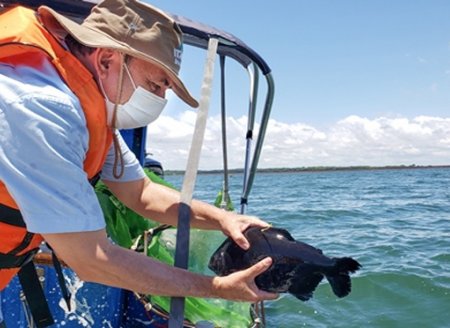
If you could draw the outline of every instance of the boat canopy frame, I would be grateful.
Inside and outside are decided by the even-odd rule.
[[[185,44],[204,49],[208,48],[209,39],[213,38],[217,38],[219,42],[217,52],[221,59],[221,102],[222,124],[222,133],[224,160],[224,174],[228,174],[226,143],[226,131],[225,76],[224,62],[227,57],[232,58],[240,64],[248,71],[249,77],[250,90],[246,139],[246,151],[244,169],[244,182],[241,197],[241,213],[245,214],[249,195],[254,181],[271,112],[275,91],[275,87],[271,70],[266,62],[260,55],[241,40],[233,35],[227,32],[218,29],[189,19],[178,15],[171,15],[181,28]],[[252,142],[254,133],[259,85],[259,75],[261,72],[265,78],[267,85],[267,92],[265,102],[262,111],[260,125],[255,147],[252,158]],[[224,190],[228,190],[227,180],[226,176]]]

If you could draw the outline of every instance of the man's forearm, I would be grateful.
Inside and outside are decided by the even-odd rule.
[[[91,271],[86,276],[81,278],[85,280],[104,284],[135,291],[143,294],[172,296],[215,297],[220,297],[214,293],[213,282],[213,277],[196,274],[188,271],[172,267],[151,258],[144,256],[141,254],[111,244],[111,253],[98,256],[96,261],[92,261]]]
[[[110,182],[105,182],[114,194],[127,206],[144,217],[150,218],[159,222],[176,226],[178,219],[180,196],[179,192],[158,184],[152,182],[147,178],[137,181],[124,183]],[[254,216],[240,215],[220,209],[212,205],[199,201],[193,200],[190,207],[191,213],[191,219],[190,226],[202,229],[220,230],[226,235],[232,238],[238,245],[244,249],[248,248],[249,244],[243,233],[249,226],[256,226],[267,227],[268,223]]]
[[[112,244],[108,241],[104,230],[88,232],[53,234],[45,234],[44,237],[56,252],[59,257],[76,272],[80,279],[135,291],[146,294],[174,296],[180,296],[184,295],[202,297],[218,297],[213,290],[213,277],[200,275],[170,266],[139,253]]]
[[[159,222],[177,226],[179,204],[180,200],[180,193],[177,191],[150,181],[146,179],[143,180],[123,183],[111,182],[105,182],[115,195],[127,206],[144,217],[150,218]],[[219,209],[214,206],[194,199],[191,203],[191,227],[206,229],[220,230],[221,224],[220,222],[227,213],[223,210]],[[128,191],[125,194],[124,190]]]

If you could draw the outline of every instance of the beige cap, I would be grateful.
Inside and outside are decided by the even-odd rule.
[[[45,6],[38,7],[38,13],[41,21],[51,33],[61,40],[69,33],[80,43],[89,47],[114,49],[134,57],[156,64],[167,73],[173,82],[173,91],[184,101],[192,107],[198,107],[198,103],[191,95],[178,76],[181,62],[182,48],[182,32],[174,20],[160,10],[136,0],[105,0],[92,8],[91,12],[81,25]]]

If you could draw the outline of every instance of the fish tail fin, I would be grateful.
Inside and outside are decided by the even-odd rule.
[[[333,273],[327,274],[326,277],[330,284],[335,295],[339,297],[343,297],[348,295],[351,290],[351,282],[349,274],[354,272],[361,268],[361,265],[354,259],[347,257],[342,258],[336,259],[336,263],[333,269]]]

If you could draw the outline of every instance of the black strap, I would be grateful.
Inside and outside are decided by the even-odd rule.
[[[71,311],[71,301],[70,303],[71,296],[70,292],[68,290],[67,286],[65,282],[64,275],[63,273],[61,264],[54,251],[52,249],[52,259],[55,270],[57,275],[59,286],[60,286],[62,295],[66,303],[68,310]]]
[[[26,299],[31,313],[34,321],[37,328],[43,328],[54,324],[54,321],[44,294],[43,290],[36,272],[36,269],[33,262],[29,262],[24,266],[21,269],[18,274],[19,279]]]
[[[0,253],[0,269],[4,269],[19,268],[25,265],[31,261],[38,250],[38,248],[33,249],[23,254],[17,255],[29,246],[33,238],[34,234],[27,231],[22,241],[18,246],[7,253]],[[25,224],[22,217],[21,212],[17,210],[7,206],[0,204],[0,222],[13,225],[13,226],[25,228]]]
[[[19,268],[23,266],[32,261],[32,260],[34,256],[38,250],[38,248],[36,248],[22,255],[15,255],[10,253],[4,254],[5,253],[0,253],[0,269],[6,269]]]
[[[17,255],[29,246],[33,238],[34,234],[27,231],[21,243],[15,248],[10,251],[6,254],[0,252],[0,269],[22,268],[18,271],[18,276],[33,319],[37,328],[43,328],[54,324],[54,320],[50,311],[32,259],[38,250],[38,248],[33,249],[21,255]],[[0,222],[27,229],[23,219],[19,210],[0,204]]]
[[[18,210],[2,204],[0,204],[0,222],[8,224],[19,227],[26,228],[25,222],[23,220],[22,216]]]
[[[90,182],[91,186],[95,187],[98,181],[100,180],[101,176],[101,171],[98,172],[98,173],[93,176],[93,177],[89,179],[89,184]]]
[[[30,244],[35,234],[27,231],[21,243],[15,248],[9,252],[9,254],[16,255],[26,249]]]

